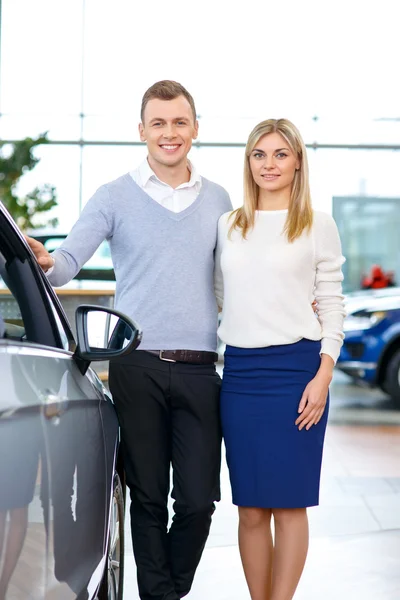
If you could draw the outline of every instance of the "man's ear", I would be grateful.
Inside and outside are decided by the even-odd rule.
[[[192,137],[193,139],[197,139],[198,135],[199,125],[198,120],[195,121],[194,129],[194,133]]]
[[[140,139],[143,142],[147,141],[146,140],[145,134],[144,131],[144,127],[142,123],[139,123],[138,127]]]

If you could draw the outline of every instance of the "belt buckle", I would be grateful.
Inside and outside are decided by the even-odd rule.
[[[163,357],[163,350],[160,350],[159,353],[159,359],[165,361],[165,362],[169,362],[176,363],[177,361],[173,359],[170,359]]]

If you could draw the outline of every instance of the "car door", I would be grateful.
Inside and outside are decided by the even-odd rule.
[[[18,356],[7,351],[12,347],[5,348],[0,339],[0,369],[1,377],[0,420],[0,575],[0,598],[26,598],[32,592],[34,598],[42,597],[45,588],[47,559],[46,552],[46,541],[47,535],[41,503],[43,498],[49,497],[49,491],[41,480],[42,465],[45,460],[43,430],[41,424],[41,405],[37,398],[33,396],[20,371]]]
[[[0,476],[1,484],[5,479],[13,485],[10,493],[1,492],[4,506],[12,505],[3,519],[9,536],[3,544],[3,559],[11,572],[7,593],[14,598],[26,598],[28,585],[30,598],[40,598],[46,595],[57,598],[91,597],[101,578],[105,551],[109,496],[112,479],[113,458],[118,436],[118,424],[109,398],[104,394],[101,384],[90,370],[83,376],[72,355],[74,340],[55,298],[8,216],[0,209],[0,269],[2,290],[0,308],[5,326],[5,334],[0,341],[0,372],[6,374],[7,390],[0,401],[0,437],[9,451],[1,457],[13,455]],[[19,536],[9,537],[12,530],[11,511],[19,507]],[[105,413],[107,417],[107,445],[103,424]],[[0,548],[2,530],[0,521]]]
[[[44,437],[48,460],[45,478],[49,483],[49,506],[44,509],[48,512],[49,528],[53,542],[49,546],[49,570],[48,589],[51,593],[51,597],[64,598],[87,597],[85,590],[95,588],[100,581],[102,560],[104,555],[107,520],[107,490],[111,467],[107,468],[101,410],[101,398],[95,395],[95,389],[90,383],[88,378],[76,373],[72,361],[58,360],[57,366],[53,366],[53,375],[51,380],[47,377],[46,390],[43,386],[43,371],[49,366],[44,362],[38,363],[35,368],[33,385],[37,386],[37,394],[50,393],[51,397],[46,407],[47,417],[44,421]],[[115,419],[114,441],[117,439],[118,426]]]
[[[5,269],[6,259],[0,250],[0,318],[1,322],[0,353],[0,371],[1,381],[0,404],[0,588],[0,598],[24,599],[32,594],[32,598],[42,598],[46,588],[47,564],[47,544],[48,532],[41,503],[49,501],[49,489],[42,478],[43,466],[47,461],[44,439],[42,399],[35,394],[25,376],[24,364],[29,361],[30,352],[37,351],[26,337],[24,323],[18,301],[8,285]]]

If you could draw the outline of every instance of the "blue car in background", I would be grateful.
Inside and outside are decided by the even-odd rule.
[[[373,387],[379,387],[391,396],[396,405],[400,408],[400,288],[387,288],[379,290],[371,290],[349,294],[346,298],[345,340],[337,364],[337,368],[359,381],[364,382]]]

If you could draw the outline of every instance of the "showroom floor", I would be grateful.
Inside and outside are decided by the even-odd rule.
[[[347,381],[339,377],[332,391],[332,419],[327,431],[322,477],[320,506],[309,509],[311,541],[307,564],[294,600],[348,600],[400,600],[400,423],[399,414],[381,394],[362,390],[349,392]],[[242,572],[236,539],[237,525],[237,510],[231,503],[228,473],[224,463],[222,471],[222,500],[217,507],[209,539],[188,600],[245,600],[250,598]],[[128,520],[126,524],[127,545],[124,599],[138,600]],[[375,422],[384,424],[371,424],[375,413]],[[348,402],[342,401],[344,392]],[[362,400],[357,400],[357,392]]]

